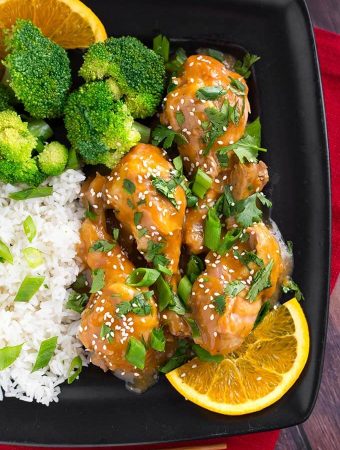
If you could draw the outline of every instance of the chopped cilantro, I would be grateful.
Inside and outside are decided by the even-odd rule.
[[[143,214],[142,212],[135,212],[134,215],[134,222],[135,226],[139,225],[142,218]]]
[[[198,99],[205,100],[215,100],[222,96],[226,94],[226,91],[220,86],[206,86],[201,88],[196,91],[196,96]]]
[[[108,252],[114,248],[115,247],[115,243],[111,243],[106,240],[98,240],[90,247],[89,252]]]
[[[113,228],[112,232],[113,238],[116,242],[118,239],[120,230],[118,229],[120,228]]]
[[[256,139],[249,135],[247,135],[239,140],[234,144],[227,146],[224,151],[228,151],[233,150],[236,155],[241,163],[251,162],[253,163],[257,162],[258,151],[266,152],[267,150],[256,145]]]
[[[169,128],[163,125],[157,125],[155,129],[152,132],[152,144],[158,146],[163,142],[163,148],[166,149],[170,148],[174,142],[179,145],[187,143],[187,140],[184,135],[180,134]]]
[[[182,48],[178,48],[175,53],[174,57],[168,62],[167,62],[165,66],[167,71],[171,72],[173,76],[177,75],[181,72],[183,65],[187,58],[185,50]],[[169,88],[168,91],[169,93]]]
[[[271,287],[270,277],[274,262],[273,260],[269,260],[271,261],[264,267],[259,270],[255,275],[253,279],[253,282],[249,290],[246,298],[251,302],[255,301],[258,294],[265,289]]]
[[[226,286],[224,291],[226,296],[231,297],[236,297],[241,291],[245,289],[246,285],[240,281],[236,280],[235,281],[229,282]]]
[[[123,182],[123,186],[124,190],[130,194],[133,194],[135,192],[136,188],[135,184],[130,180],[128,179],[124,179]]]
[[[236,62],[233,69],[242,76],[247,79],[250,76],[251,72],[250,67],[261,58],[256,55],[247,53],[243,58],[242,61],[238,60]]]
[[[177,183],[175,179],[165,180],[159,177],[153,177],[152,182],[153,185],[156,189],[159,192],[170,201],[170,202],[175,208],[179,208],[175,197],[175,190],[177,186]]]
[[[215,305],[215,308],[217,312],[219,315],[223,315],[225,311],[226,305],[226,301],[224,293],[214,298],[213,301]]]
[[[236,95],[243,96],[245,95],[246,86],[238,79],[230,77],[229,77],[231,81],[230,82],[230,90],[236,94]]]
[[[241,253],[237,251],[239,250],[233,250],[233,253],[236,258],[244,265],[248,267],[251,262],[255,263],[260,268],[264,267],[264,265],[263,260],[256,255],[255,251],[249,252],[243,252]]]
[[[100,337],[105,339],[110,343],[114,342],[113,341],[113,337],[114,333],[110,327],[104,323],[103,324],[100,331]]]
[[[176,120],[178,124],[180,127],[184,124],[185,120],[185,117],[182,111],[177,111],[175,115],[176,116]]]
[[[117,316],[121,317],[131,312],[137,315],[142,316],[148,316],[151,312],[151,306],[148,301],[153,294],[153,290],[148,292],[141,292],[135,295],[131,301],[123,301],[116,305],[116,310]]]
[[[282,286],[283,293],[294,292],[295,298],[299,301],[304,300],[304,297],[299,287],[293,280],[290,279],[286,280],[285,280]]]
[[[178,341],[177,348],[174,354],[160,370],[160,372],[165,373],[167,373],[185,363],[191,356],[191,346],[189,342],[183,339],[179,339]]]
[[[208,120],[208,125],[205,131],[203,136],[203,140],[206,145],[204,152],[205,155],[207,155],[218,137],[221,136],[228,125],[229,120],[228,109],[228,103],[224,102],[220,110],[212,107],[207,108],[206,107],[204,111],[207,116]]]
[[[90,293],[95,293],[99,291],[104,287],[105,283],[105,273],[104,269],[99,268],[92,271],[92,284],[91,288]]]
[[[85,294],[80,294],[75,292],[71,292],[69,296],[66,304],[66,308],[77,312],[80,313],[84,310],[86,305],[88,301],[88,295],[84,293]]]

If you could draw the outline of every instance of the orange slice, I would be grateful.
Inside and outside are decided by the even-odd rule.
[[[104,26],[100,20],[91,9],[79,0],[0,0],[0,29],[7,28],[14,24],[17,18],[29,19],[42,30],[45,35],[66,49],[82,48],[86,48],[94,42],[105,40],[107,36]],[[0,56],[4,55],[3,46],[0,50]]]
[[[297,380],[306,363],[309,352],[309,334],[307,322],[301,306],[296,299],[292,299],[277,309],[270,312],[246,340],[241,348],[227,356],[221,363],[204,362],[196,358],[167,374],[167,378],[177,391],[187,399],[208,410],[227,415],[241,415],[261,410],[279,400]]]

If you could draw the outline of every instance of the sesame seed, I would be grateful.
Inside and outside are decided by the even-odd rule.
[[[213,321],[215,317],[213,313],[212,315],[211,313],[210,320]]]

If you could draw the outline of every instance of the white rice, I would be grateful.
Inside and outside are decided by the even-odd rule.
[[[68,170],[59,177],[50,178],[44,184],[53,185],[53,195],[48,197],[17,201],[8,199],[8,193],[23,189],[0,183],[0,239],[11,248],[14,259],[13,266],[7,262],[0,264],[0,348],[18,345],[24,343],[21,354],[12,366],[0,372],[0,401],[5,397],[14,397],[27,401],[36,401],[45,405],[57,400],[60,389],[59,385],[67,379],[70,364],[73,358],[78,355],[86,362],[81,344],[76,338],[79,321],[79,314],[66,309],[65,305],[68,295],[67,288],[76,278],[79,268],[76,258],[75,244],[79,241],[79,229],[84,210],[78,201],[81,183],[85,177],[81,171]],[[23,279],[29,274],[45,276],[44,285],[28,303],[12,302]],[[48,366],[35,372],[31,373],[41,342],[53,336],[58,336],[57,348]],[[30,269],[22,255],[22,250],[28,246],[38,248],[44,255],[44,264],[35,269]],[[30,214],[37,228],[37,234],[31,244],[23,231],[23,222]]]

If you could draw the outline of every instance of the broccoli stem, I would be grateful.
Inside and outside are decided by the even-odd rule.
[[[69,169],[74,169],[74,170],[78,169],[80,165],[79,162],[75,149],[72,146],[71,149],[69,151],[68,160],[66,168]]]
[[[147,144],[150,140],[150,136],[151,130],[150,128],[138,122],[134,121],[133,126],[140,134],[141,136],[140,142]]]
[[[31,134],[36,137],[42,141],[46,141],[48,139],[53,136],[53,131],[51,127],[44,120],[40,119],[33,119],[35,120],[30,120],[28,123],[28,128]]]

